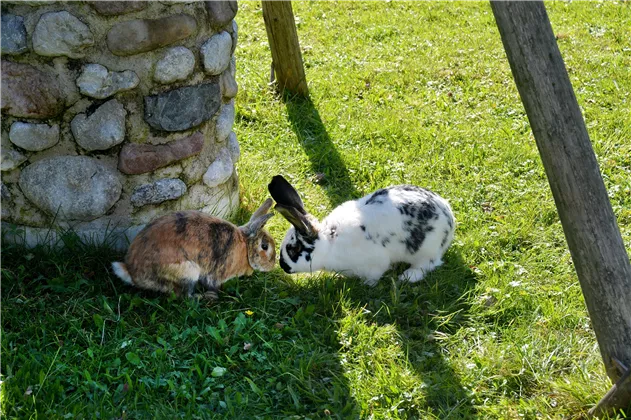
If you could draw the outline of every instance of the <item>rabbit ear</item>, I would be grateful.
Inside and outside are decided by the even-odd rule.
[[[275,208],[281,215],[293,225],[300,234],[306,237],[313,237],[317,236],[317,231],[309,219],[296,208],[280,204],[276,204]]]
[[[292,207],[296,209],[305,216],[306,212],[303,203],[298,193],[288,181],[280,175],[275,175],[268,186],[268,189],[273,199],[279,204],[286,207]]]
[[[249,237],[254,237],[264,226],[267,222],[275,214],[271,213],[267,213],[269,214],[264,214],[256,217],[253,215],[249,222],[245,225],[239,228]]]
[[[250,223],[255,219],[261,216],[266,214],[272,206],[274,201],[270,198],[268,198],[252,215],[249,222]]]

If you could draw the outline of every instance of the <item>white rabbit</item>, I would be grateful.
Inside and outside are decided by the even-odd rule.
[[[310,272],[321,270],[333,271],[362,278],[367,285],[374,286],[392,263],[405,262],[411,265],[399,278],[414,283],[422,280],[426,274],[442,264],[442,257],[453,240],[455,228],[455,218],[447,201],[431,191],[410,185],[399,185],[381,189],[360,199],[346,202],[338,206],[321,222],[307,212],[296,190],[282,176],[276,175],[267,188],[277,203],[275,207],[293,226],[287,232],[280,249],[280,265],[286,273]]]

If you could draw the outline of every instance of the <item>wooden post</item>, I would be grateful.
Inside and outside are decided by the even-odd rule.
[[[295,23],[291,2],[287,0],[263,0],[262,5],[263,15],[273,60],[273,68],[278,86],[280,90],[286,89],[292,93],[304,96],[309,95]]]
[[[625,381],[625,367],[631,367],[631,266],[599,169],[581,113],[551,27],[543,2],[491,1],[491,5],[514,78],[531,126],[549,182],[607,372],[613,382],[620,381],[615,387],[616,397],[604,399],[590,413],[600,415],[616,408],[627,409],[631,404],[631,381]]]

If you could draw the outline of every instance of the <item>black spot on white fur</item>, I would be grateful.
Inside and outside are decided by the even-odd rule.
[[[383,204],[384,200],[383,196],[388,194],[388,192],[389,188],[383,188],[385,189],[380,189],[373,193],[372,195],[366,202],[367,205],[376,204]]]
[[[404,219],[403,224],[403,228],[408,236],[400,242],[405,244],[407,251],[411,254],[416,253],[420,248],[425,240],[427,234],[433,231],[434,227],[429,224],[433,220],[438,219],[437,207],[434,200],[434,194],[422,188],[410,185],[403,185],[390,188],[390,189],[416,193],[414,198],[399,204],[397,208]]]
[[[285,260],[282,251],[279,262],[279,263],[282,269],[287,273],[291,273],[291,269]]]
[[[441,208],[441,210],[444,216],[446,217],[447,221],[448,224],[450,228],[453,228],[453,219],[451,215],[449,214],[445,208]]]
[[[448,240],[449,232],[448,230],[444,230],[444,236],[441,242],[441,243],[440,247],[443,248]]]
[[[303,254],[304,254],[308,262],[311,258],[311,254],[315,248],[315,244],[316,238],[305,237],[296,232],[296,236],[292,238],[292,239],[286,246],[287,257],[293,262],[296,263]],[[282,259],[282,253],[281,255],[281,261]]]
[[[407,251],[412,254],[416,253],[420,248],[425,240],[427,234],[433,231],[434,227],[430,225],[430,222],[439,218],[438,209],[444,214],[450,227],[453,227],[453,219],[445,209],[436,205],[435,201],[436,195],[432,192],[413,185],[399,185],[378,190],[369,197],[366,202],[367,205],[374,205],[383,204],[386,196],[391,193],[402,192],[413,193],[411,199],[396,206],[403,219],[403,228],[408,236],[400,242],[405,244]],[[380,239],[367,232],[365,225],[360,225],[361,230],[366,232],[366,239],[375,243]],[[387,238],[380,240],[383,248],[390,242]]]
[[[292,243],[288,243],[286,247],[287,253],[287,255],[292,262],[296,263],[301,255],[303,246],[302,247],[302,242],[298,241],[293,241]]]

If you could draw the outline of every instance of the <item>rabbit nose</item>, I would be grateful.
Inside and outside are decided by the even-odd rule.
[[[287,263],[285,261],[282,255],[282,253],[279,262],[279,263],[281,267],[285,272],[289,274],[291,273],[291,269]]]

